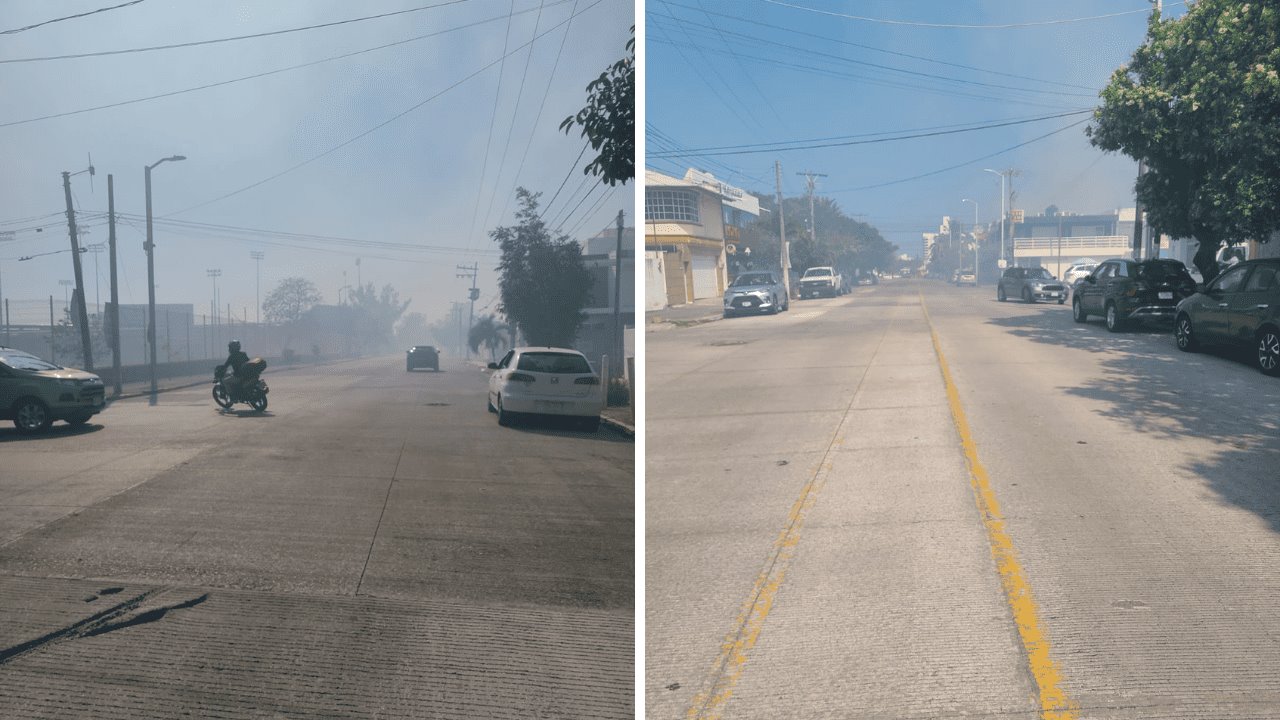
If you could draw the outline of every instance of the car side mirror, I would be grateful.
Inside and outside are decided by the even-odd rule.
[[[488,362],[487,368],[491,370],[495,370],[498,369],[498,364],[494,362],[490,362],[489,364]]]

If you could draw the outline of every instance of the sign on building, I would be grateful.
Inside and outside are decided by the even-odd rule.
[[[1010,218],[1012,223],[1023,223],[1025,215],[1023,209],[1010,209]]]

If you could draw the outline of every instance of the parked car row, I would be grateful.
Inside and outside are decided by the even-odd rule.
[[[1210,282],[1199,286],[1186,266],[1180,261],[1169,259],[1134,260],[1119,258],[1102,261],[1071,284],[1072,317],[1079,324],[1094,316],[1101,316],[1108,331],[1117,332],[1134,323],[1156,321],[1172,325],[1177,348],[1189,353],[1210,346],[1251,349],[1253,362],[1264,374],[1280,376],[1280,258],[1248,260],[1230,266]],[[1018,296],[1028,303],[1043,300],[1064,302],[1066,286],[1042,268],[1008,268],[997,286],[997,300]]]

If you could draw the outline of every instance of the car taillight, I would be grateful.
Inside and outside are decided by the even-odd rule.
[[[516,372],[511,374],[508,378],[509,381],[522,382],[535,382],[536,378],[529,374]]]
[[[595,377],[582,377],[575,379],[574,384],[579,385],[599,385],[599,379]]]

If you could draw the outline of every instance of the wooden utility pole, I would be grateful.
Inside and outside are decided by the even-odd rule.
[[[623,260],[624,211],[620,210],[617,216],[617,239],[616,246],[614,296],[613,302],[614,308],[614,331],[616,358],[615,366],[617,370],[615,376],[619,377],[623,375],[623,367],[625,348],[621,322],[621,306],[620,306]]]
[[[70,185],[71,172],[63,171],[62,173],[72,255],[75,284],[77,292],[76,313],[77,323],[80,327],[80,332],[82,348],[83,369],[91,371],[94,369],[91,346],[91,340],[85,298],[84,284],[78,239]]]
[[[113,312],[105,316],[110,326],[105,329],[111,339],[114,386],[114,395],[119,396],[122,392],[120,335],[119,330],[119,301],[117,281],[117,253],[114,205],[113,175],[108,174],[108,208],[109,230],[108,234],[110,286],[110,301]]]
[[[776,194],[777,200],[777,210],[779,222],[780,242],[780,261],[783,286],[788,298],[791,298],[790,285],[790,265],[788,241],[786,237],[783,207],[783,198],[781,182],[781,166],[780,161],[775,161]]]
[[[807,189],[810,213],[810,240],[816,245],[816,225],[814,203],[815,177],[828,177],[828,175],[807,170],[796,174],[807,178]]]

